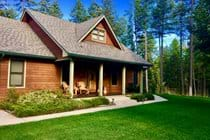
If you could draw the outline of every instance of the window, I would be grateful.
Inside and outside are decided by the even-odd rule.
[[[105,30],[99,29],[94,29],[92,32],[92,40],[101,42],[105,42]]]
[[[10,65],[10,77],[9,86],[12,87],[23,87],[24,85],[24,61],[22,60],[11,60]]]
[[[113,72],[112,75],[112,85],[117,85],[117,72]]]

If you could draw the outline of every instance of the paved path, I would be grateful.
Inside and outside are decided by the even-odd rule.
[[[84,109],[71,111],[67,112],[50,114],[46,115],[34,116],[30,117],[18,118],[2,110],[0,110],[0,126],[8,125],[12,125],[22,123],[38,121],[43,120],[55,118],[69,116],[82,114],[95,112],[105,110],[117,109],[122,108],[139,105],[146,104],[154,103],[159,102],[167,101],[167,100],[159,96],[156,96],[155,94],[155,100],[142,102],[137,102],[134,100],[132,100],[128,97],[120,95],[118,97],[118,95],[116,96],[106,96],[106,98],[108,98],[111,102],[114,98],[115,105],[106,106],[102,106],[93,108]]]

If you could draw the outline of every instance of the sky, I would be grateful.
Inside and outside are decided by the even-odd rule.
[[[122,16],[126,13],[124,12],[129,9],[130,6],[131,8],[131,1],[129,0],[113,0],[113,6],[115,10],[117,15]],[[69,14],[76,2],[76,0],[58,0],[60,7],[61,8],[64,15],[64,19],[68,19],[69,18]],[[87,10],[87,8],[88,8],[93,0],[82,0],[82,2]],[[102,0],[94,0],[97,2],[95,3],[101,4],[102,2]]]

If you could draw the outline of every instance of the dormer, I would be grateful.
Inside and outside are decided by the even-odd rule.
[[[107,47],[115,47],[119,49],[121,49],[120,43],[119,42],[113,30],[105,17],[106,16],[101,16],[101,17],[96,20],[97,19],[91,19],[85,22],[82,23],[81,22],[79,26],[82,28],[78,28],[78,30],[82,30],[80,29],[83,28],[87,27],[88,29],[79,40],[79,42],[88,41],[100,44],[107,45]],[[93,21],[91,25],[91,20],[95,21],[94,22]],[[88,27],[89,25],[89,29]]]

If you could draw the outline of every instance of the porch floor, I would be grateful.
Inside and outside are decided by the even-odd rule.
[[[155,100],[142,102],[137,102],[134,100],[132,100],[128,97],[121,95],[117,95],[113,96],[104,96],[107,98],[111,101],[114,100],[115,105],[103,106],[101,106],[93,108],[84,109],[71,111],[67,112],[50,114],[46,115],[35,116],[29,117],[19,118],[14,116],[9,113],[2,110],[0,110],[0,126],[9,125],[19,124],[21,123],[32,122],[49,119],[62,117],[76,115],[88,113],[91,113],[106,110],[117,109],[122,108],[139,105],[154,103],[159,102],[167,101],[167,100],[159,96],[155,95]],[[90,98],[92,98],[91,96]]]

